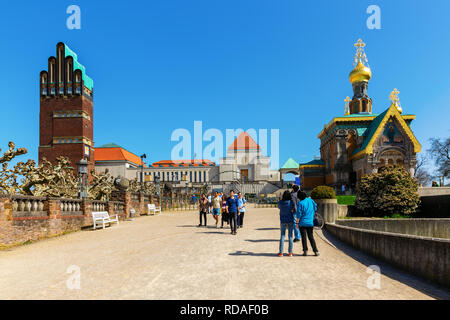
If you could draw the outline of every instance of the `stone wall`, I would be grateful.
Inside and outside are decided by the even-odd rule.
[[[427,196],[433,196],[446,195],[450,195],[450,187],[423,187],[418,189],[420,197]]]
[[[108,211],[110,215],[118,215],[120,220],[125,220],[129,215],[129,211],[125,210],[131,204],[120,201],[97,201],[76,199],[46,198],[16,195],[14,196],[4,196],[0,198],[0,247],[7,247],[44,238],[60,235],[66,233],[80,230],[85,227],[92,227],[93,223],[92,216],[92,211]]]
[[[425,195],[420,197],[421,202],[415,216],[419,217],[440,218],[450,218],[450,194],[439,194],[437,195]],[[448,189],[446,188],[434,188],[437,189]]]
[[[450,239],[450,219],[352,219],[350,220],[337,220],[335,224],[351,227],[376,231],[405,234],[426,237]]]
[[[326,230],[341,240],[362,251],[414,274],[450,288],[450,246],[450,240],[446,239],[434,239],[434,238],[384,232],[357,228],[336,224],[326,224]]]

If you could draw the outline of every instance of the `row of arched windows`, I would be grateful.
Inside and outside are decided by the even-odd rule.
[[[48,95],[71,95],[74,93],[78,95],[82,95],[82,71],[79,69],[73,70],[73,57],[71,56],[64,57],[64,44],[58,46],[57,53],[58,59],[51,57],[48,60],[48,71],[41,71],[40,80],[41,95],[47,96]]]
[[[152,176],[154,182],[157,176],[159,176],[161,182],[166,182],[185,181],[197,183],[207,182],[207,174],[206,170],[194,171],[163,171],[157,172],[155,171],[146,173],[144,174]]]

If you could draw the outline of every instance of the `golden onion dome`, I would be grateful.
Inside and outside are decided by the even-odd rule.
[[[361,82],[367,82],[371,79],[372,73],[371,75],[371,70],[368,66],[364,65],[361,58],[361,54],[360,55],[359,53],[358,62],[355,68],[351,71],[349,75],[349,79],[352,84],[354,83]]]

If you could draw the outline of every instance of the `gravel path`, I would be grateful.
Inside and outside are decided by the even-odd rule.
[[[279,226],[277,209],[251,209],[246,214],[244,228],[238,230],[237,236],[230,235],[229,229],[214,229],[212,216],[208,215],[209,228],[198,228],[198,215],[194,213],[164,213],[158,216],[142,217],[113,226],[104,230],[86,230],[46,240],[0,252],[0,299],[421,299],[450,298],[450,293],[431,284],[378,261],[350,248],[326,233],[316,232],[316,239],[321,256],[300,256],[301,245],[295,243],[295,257],[278,257]],[[367,288],[367,265],[380,265],[382,275],[379,290]],[[69,266],[80,269],[80,289],[68,289],[67,280],[74,275],[67,273]]]

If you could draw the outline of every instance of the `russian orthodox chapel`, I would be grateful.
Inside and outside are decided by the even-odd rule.
[[[356,49],[354,68],[348,76],[353,89],[353,98],[345,98],[345,115],[333,118],[317,136],[321,140],[320,149],[320,158],[304,164],[300,164],[299,169],[300,182],[305,189],[311,189],[318,185],[325,184],[340,189],[343,184],[347,188],[354,187],[356,183],[363,175],[376,173],[380,167],[388,165],[396,165],[403,166],[410,174],[414,175],[416,156],[421,150],[421,146],[411,130],[411,122],[415,119],[415,115],[409,114],[404,114],[398,97],[399,91],[395,88],[390,95],[391,105],[381,113],[372,113],[372,100],[368,95],[368,85],[372,75],[364,49],[365,45],[360,38],[355,45]]]

